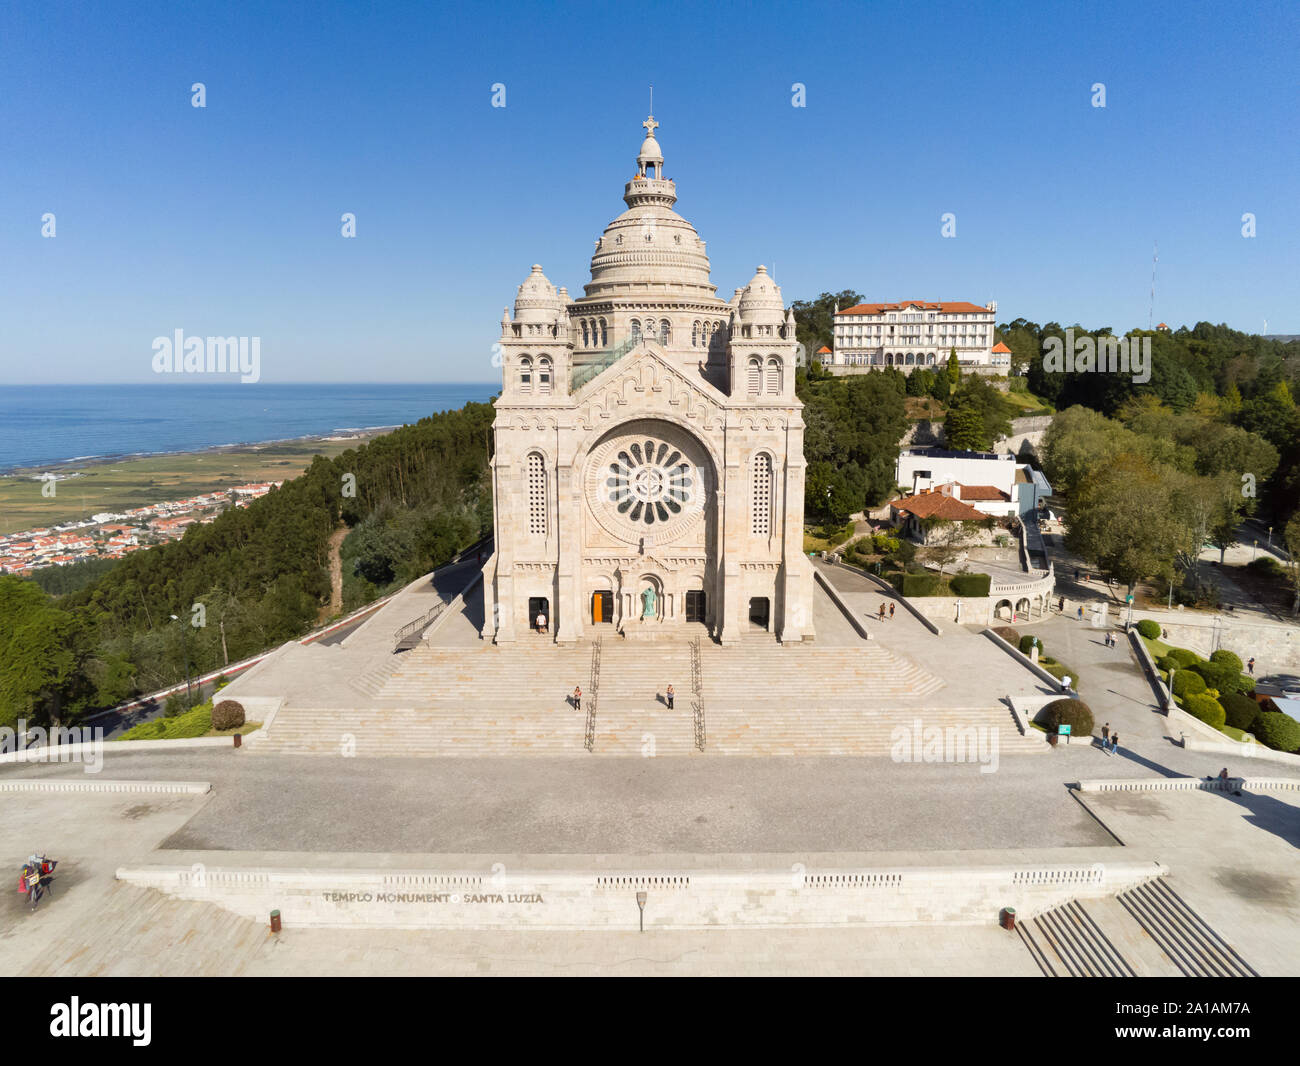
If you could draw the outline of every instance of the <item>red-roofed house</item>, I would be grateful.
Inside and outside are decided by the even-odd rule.
[[[919,541],[925,543],[924,519],[940,519],[950,521],[983,521],[990,518],[1010,517],[1016,514],[1016,505],[1009,494],[991,485],[965,485],[950,481],[889,502],[891,522]]]

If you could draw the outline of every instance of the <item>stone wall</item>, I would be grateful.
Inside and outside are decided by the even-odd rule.
[[[1219,616],[1217,626],[1214,617],[1161,613],[1134,612],[1134,622],[1148,616],[1168,632],[1168,644],[1188,648],[1206,657],[1214,650],[1225,648],[1239,655],[1244,661],[1253,656],[1257,659],[1256,676],[1282,672],[1293,672],[1300,668],[1300,624],[1280,625]]]
[[[878,869],[807,869],[801,862],[779,870],[729,869],[620,873],[616,871],[468,872],[278,868],[224,869],[203,864],[119,868],[118,879],[185,899],[206,901],[256,921],[267,922],[272,909],[280,910],[284,927],[365,927],[483,929],[637,929],[639,916],[636,893],[646,892],[645,928],[675,929],[796,925],[820,927],[934,923],[991,925],[1009,905],[1022,920],[1071,900],[1112,896],[1168,872],[1160,863],[1140,860],[1090,861],[1082,855],[1077,863],[951,867],[894,867]]]

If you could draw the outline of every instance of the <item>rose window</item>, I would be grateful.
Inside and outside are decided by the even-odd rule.
[[[698,478],[692,467],[679,450],[666,443],[648,439],[625,445],[609,462],[604,483],[606,499],[626,521],[647,526],[667,522],[681,514],[694,497]]]

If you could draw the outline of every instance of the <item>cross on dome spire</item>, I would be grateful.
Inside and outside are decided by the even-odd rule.
[[[649,114],[648,119],[641,124],[647,130],[647,134],[650,138],[654,136],[654,131],[660,124],[655,121],[653,115]]]

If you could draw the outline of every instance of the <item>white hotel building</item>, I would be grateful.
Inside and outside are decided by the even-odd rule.
[[[861,373],[893,366],[909,373],[914,366],[935,367],[946,366],[951,351],[955,348],[962,371],[1006,377],[1010,369],[1010,352],[1003,344],[994,345],[996,301],[983,306],[967,302],[910,302],[859,305],[834,312],[833,349],[824,367],[839,375]]]

